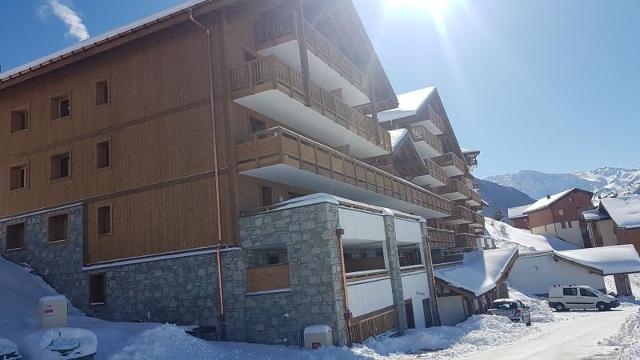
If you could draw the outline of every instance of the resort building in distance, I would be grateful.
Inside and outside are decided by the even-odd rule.
[[[436,88],[425,88],[397,98],[350,0],[247,1],[202,0],[191,1],[0,75],[0,245],[4,258],[28,265],[81,310],[109,320],[170,322],[210,329],[218,339],[299,345],[306,325],[329,324],[336,345],[349,344],[386,331],[437,325],[481,311],[505,288],[504,281],[518,251],[482,256],[484,219],[479,212],[483,204],[470,171],[476,164],[478,152],[461,150]],[[485,267],[490,260],[496,283],[476,289],[459,278],[461,273]]]

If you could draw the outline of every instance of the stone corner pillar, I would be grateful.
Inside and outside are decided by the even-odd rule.
[[[395,230],[395,217],[391,214],[386,214],[383,216],[384,220],[384,224],[386,241],[385,242],[386,246],[391,285],[395,311],[397,328],[397,333],[402,336],[408,327],[402,283],[397,244]]]
[[[427,278],[429,293],[431,316],[433,326],[440,326],[441,324],[439,316],[437,293],[435,282],[431,252],[431,248],[426,220],[420,222],[422,233],[422,244],[425,262],[425,266],[427,273]]]

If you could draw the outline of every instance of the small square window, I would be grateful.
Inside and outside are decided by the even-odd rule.
[[[61,96],[59,97],[52,98],[51,103],[51,117],[53,120],[70,116],[71,107],[70,98],[69,96]]]
[[[564,213],[563,209],[559,209],[558,212],[560,216],[561,214],[561,217]]]
[[[96,165],[98,169],[110,167],[110,142],[108,141],[97,143],[96,148]]]
[[[70,152],[59,154],[51,157],[51,180],[66,178],[70,176],[71,172],[71,161]]]
[[[27,185],[27,177],[28,171],[27,166],[23,165],[21,166],[15,166],[10,168],[10,190],[26,189]]]
[[[28,129],[29,125],[29,119],[27,110],[16,110],[11,112],[11,133],[12,133]]]
[[[69,232],[68,223],[68,214],[62,214],[54,216],[48,218],[48,241],[51,242],[66,240],[68,239]]]
[[[265,130],[266,126],[265,122],[254,118],[249,118],[249,128],[250,134],[254,134]]]
[[[102,235],[111,234],[111,206],[102,206],[97,209],[97,230],[98,234]]]
[[[269,206],[273,204],[272,194],[272,190],[271,188],[266,186],[262,186],[261,189],[261,200],[262,206]]]
[[[104,105],[109,103],[109,88],[107,79],[102,81],[100,81],[96,82],[96,106]]]
[[[20,249],[24,247],[25,238],[26,230],[26,223],[18,223],[16,224],[8,225],[6,228],[6,243],[5,250],[11,250]]]
[[[89,276],[89,299],[91,305],[103,305],[106,301],[106,281],[105,274],[93,274]]]

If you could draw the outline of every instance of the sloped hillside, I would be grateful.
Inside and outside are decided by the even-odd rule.
[[[483,209],[482,212],[484,216],[491,218],[493,217],[497,209],[501,209],[505,217],[507,216],[507,208],[525,205],[533,203],[535,200],[530,197],[526,194],[514,188],[497,184],[490,181],[477,179],[477,180],[482,198],[489,203],[489,206]]]

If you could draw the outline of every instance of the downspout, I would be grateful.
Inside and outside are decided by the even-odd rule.
[[[194,18],[192,8],[189,11],[191,21],[204,31],[207,37],[207,51],[209,76],[210,116],[213,140],[214,174],[214,182],[216,198],[216,210],[217,248],[216,254],[217,270],[217,285],[219,296],[219,314],[220,336],[221,340],[225,340],[225,324],[224,293],[222,283],[221,248],[222,248],[221,209],[219,185],[219,175],[218,160],[216,128],[214,110],[215,112],[214,97],[213,70],[213,65],[211,53],[212,48],[211,43],[211,30],[199,22]]]
[[[342,280],[342,286],[344,301],[344,317],[346,322],[347,328],[347,344],[350,348],[352,345],[352,333],[350,325],[352,315],[349,306],[345,264],[344,255],[342,236],[344,235],[344,229],[340,228],[336,229],[338,241],[339,251],[340,257],[340,261]]]

